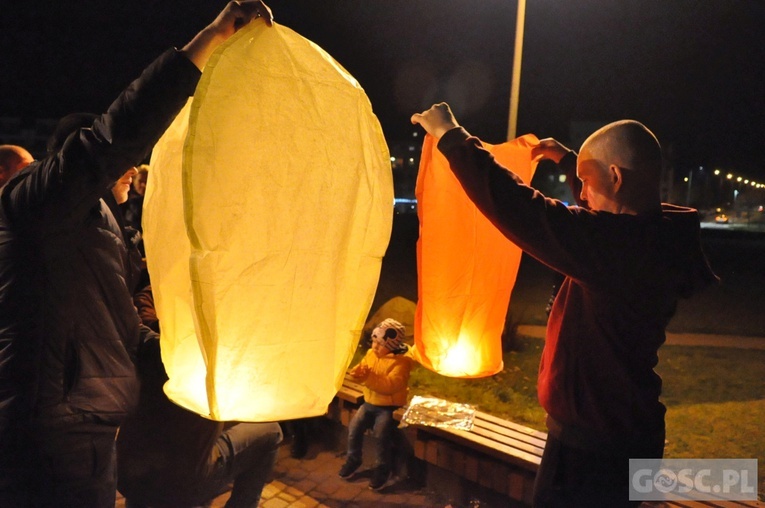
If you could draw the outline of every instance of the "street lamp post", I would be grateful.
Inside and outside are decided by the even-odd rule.
[[[508,130],[507,139],[510,140],[517,137],[517,122],[520,84],[523,41],[524,32],[526,0],[518,0],[516,24],[515,40],[512,77],[511,85]]]

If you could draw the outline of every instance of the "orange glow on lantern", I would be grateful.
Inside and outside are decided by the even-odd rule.
[[[503,369],[501,338],[511,294],[521,259],[521,250],[501,234],[470,200],[449,168],[448,162],[436,147],[436,140],[428,134],[424,141],[416,189],[420,230],[417,246],[418,290],[419,295],[415,317],[415,356],[422,365],[442,375],[465,378],[487,377]],[[499,145],[483,144],[500,163],[510,168],[526,183],[530,182],[537,164],[531,157],[531,149],[539,143],[535,136],[528,135]]]

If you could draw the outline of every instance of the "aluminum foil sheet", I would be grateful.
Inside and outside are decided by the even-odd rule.
[[[468,431],[472,429],[476,408],[470,405],[446,401],[442,399],[432,397],[414,396],[402,418],[402,426],[413,424],[443,428],[458,429]]]

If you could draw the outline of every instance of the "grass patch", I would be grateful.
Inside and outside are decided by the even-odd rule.
[[[450,378],[436,374],[418,365],[412,372],[410,380],[410,395],[426,395],[453,401],[471,404],[481,411],[541,430],[545,429],[545,411],[538,405],[536,392],[538,367],[543,342],[537,339],[519,338],[518,351],[507,352],[504,356],[504,370],[492,377],[476,379],[462,379]]]
[[[667,445],[664,455],[669,458],[757,458],[760,464],[758,481],[760,495],[765,494],[765,434],[762,429],[765,418],[765,350],[754,350],[685,346],[665,346],[659,351],[660,360],[657,370],[664,380],[662,401],[667,405]],[[452,401],[472,404],[482,411],[543,431],[545,414],[539,405],[536,394],[537,372],[543,341],[522,336],[518,342],[520,350],[506,353],[504,359],[505,369],[491,378],[465,380],[444,377],[418,366],[412,372],[410,380],[410,395],[427,395]]]
[[[664,386],[662,399],[667,407],[667,444],[664,456],[674,458],[757,458],[760,465],[758,469],[758,489],[761,496],[765,495],[765,436],[762,429],[765,418],[765,351],[761,350],[681,346],[665,346],[659,351],[660,361],[656,369],[663,378]]]
[[[664,379],[662,399],[667,406],[735,401],[748,401],[765,399],[765,351],[714,347],[672,346],[665,346],[659,350],[660,360],[656,370]]]

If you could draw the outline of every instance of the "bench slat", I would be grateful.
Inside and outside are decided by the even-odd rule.
[[[341,389],[341,390],[337,392],[336,396],[341,399],[348,402],[355,404],[361,404],[363,401],[363,394],[359,392],[353,392],[346,390]]]
[[[363,391],[363,385],[354,381],[353,378],[348,375],[344,378],[343,386],[351,389],[354,390],[361,392]]]
[[[337,393],[337,397],[348,402],[355,404],[361,404],[363,401],[363,396],[362,385],[354,382],[347,374],[340,389]]]
[[[486,454],[502,461],[519,465],[529,470],[535,471],[541,460],[541,456],[504,444],[502,444],[472,432],[432,427],[423,427],[431,434],[455,441],[455,437],[460,438],[457,441],[475,450]]]
[[[509,428],[505,426],[485,421],[481,418],[476,417],[474,421],[473,430],[475,432],[479,431],[476,429],[483,429],[484,432],[490,432],[498,435],[498,439],[522,442],[534,447],[543,449],[547,439],[540,438]]]
[[[522,441],[510,439],[502,439],[500,434],[485,430],[479,427],[474,427],[469,433],[484,437],[496,446],[504,445],[524,451],[539,457],[541,458],[544,448],[539,446],[535,446]]]
[[[521,433],[546,441],[547,437],[547,433],[539,431],[489,414],[484,412],[476,411],[476,416],[478,416],[482,419],[513,430],[517,432]]]

